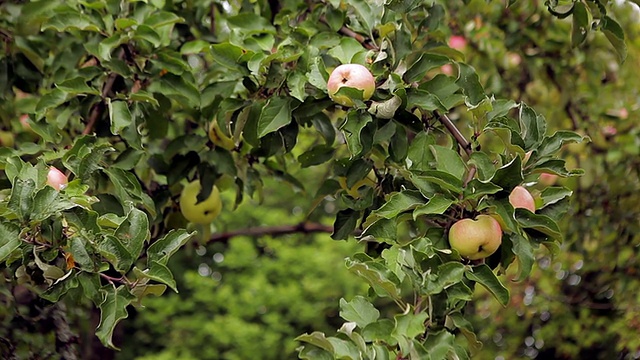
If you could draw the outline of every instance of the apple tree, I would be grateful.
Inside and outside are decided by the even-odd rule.
[[[304,219],[280,232],[329,233],[332,240],[359,241],[363,250],[351,253],[342,266],[366,283],[370,291],[339,300],[342,324],[336,335],[312,330],[297,337],[300,359],[380,359],[467,358],[481,347],[465,311],[476,288],[485,288],[501,306],[509,305],[509,292],[500,276],[517,265],[515,281],[527,280],[534,263],[534,253],[541,245],[556,255],[563,237],[557,222],[570,209],[571,190],[561,186],[536,186],[542,173],[571,178],[583,172],[568,168],[558,154],[565,144],[583,142],[587,137],[566,129],[549,131],[544,114],[517,97],[489,90],[487,80],[465,56],[463,30],[455,21],[455,12],[483,5],[481,1],[311,1],[44,1],[0,3],[0,33],[5,51],[0,57],[0,146],[0,261],[3,267],[4,295],[16,310],[24,299],[55,326],[55,351],[66,358],[78,357],[66,319],[65,304],[90,303],[101,312],[95,334],[106,347],[115,348],[114,327],[148,296],[179,290],[168,260],[188,246],[233,242],[233,234],[220,234],[221,217],[252,198],[260,202],[272,194],[265,185],[276,179],[304,198]],[[622,29],[602,1],[549,2],[547,10],[558,22],[572,19],[571,41],[579,47],[590,33],[606,38],[622,62],[627,54]],[[449,232],[454,223],[479,217],[496,224],[500,231],[489,231],[490,248]],[[344,73],[337,89],[328,81],[334,69],[347,64],[360,64],[375,80],[375,91]],[[3,338],[0,349],[14,356],[15,342]],[[502,8],[526,11],[528,6],[509,0]],[[300,181],[312,172],[319,182]],[[219,195],[232,194],[224,204]],[[267,234],[254,229],[244,234]],[[458,234],[487,231],[482,228]]]

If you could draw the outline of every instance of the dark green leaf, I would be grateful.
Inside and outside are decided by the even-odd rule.
[[[113,286],[107,286],[99,291],[102,291],[103,300],[99,307],[101,311],[100,322],[96,330],[96,336],[99,338],[103,345],[113,349],[117,349],[112,341],[113,332],[118,322],[128,317],[128,314],[126,308],[134,298],[125,286],[121,286],[117,288]]]
[[[508,290],[486,264],[471,267],[465,274],[467,278],[480,284],[484,287],[504,306],[508,304],[510,295]]]

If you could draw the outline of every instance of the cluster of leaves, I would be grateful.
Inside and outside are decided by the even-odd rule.
[[[569,189],[553,186],[536,193],[538,212],[512,208],[507,196],[515,186],[534,181],[543,172],[564,176],[578,175],[555,156],[564,144],[584,140],[579,134],[561,130],[547,136],[546,119],[526,104],[487,96],[476,70],[465,62],[465,55],[445,44],[451,32],[444,5],[420,1],[283,2],[167,3],[163,1],[120,2],[107,0],[90,2],[43,1],[0,6],[9,52],[0,59],[4,102],[0,108],[2,126],[16,132],[17,145],[1,148],[2,181],[0,258],[13,282],[29,285],[47,300],[88,299],[101,309],[102,319],[96,333],[105,345],[113,347],[112,336],[116,323],[127,316],[127,306],[177,286],[166,262],[195,233],[180,214],[175,200],[185,181],[197,178],[205,185],[231,178],[237,205],[246,196],[262,197],[264,176],[276,176],[297,189],[311,191],[291,174],[291,168],[325,166],[332,171],[316,194],[316,204],[329,196],[337,198],[338,208],[332,238],[345,239],[358,230],[369,246],[366,252],[350,256],[346,267],[371,285],[371,296],[341,301],[341,316],[347,321],[336,338],[317,332],[300,336],[302,358],[438,358],[454,353],[463,359],[479,345],[462,311],[477,282],[488,289],[501,304],[507,304],[510,296],[493,269],[504,270],[517,259],[520,279],[528,277],[534,261],[533,250],[543,244],[556,254],[562,237],[556,221],[568,210]],[[447,245],[446,230],[455,220],[481,213],[496,214],[505,233],[502,249],[485,263],[468,263]],[[347,88],[339,90],[356,99],[356,107],[344,110],[328,100],[326,82],[330,69],[342,63],[366,63],[379,83],[372,103],[359,101],[360,92]],[[55,164],[75,178],[61,193],[44,185],[46,164]],[[232,150],[213,146],[205,129],[214,120],[236,143]],[[381,316],[371,300],[389,297],[397,306],[392,317]],[[610,40],[624,38],[602,9],[601,28]],[[374,171],[376,185],[347,191]],[[473,132],[468,143],[448,115]],[[300,132],[315,133],[312,144],[299,142]],[[453,341],[458,332],[467,338],[468,349]],[[455,77],[441,72],[445,64],[455,69]],[[18,121],[20,114],[29,114],[28,128]],[[213,227],[198,228],[206,236]]]

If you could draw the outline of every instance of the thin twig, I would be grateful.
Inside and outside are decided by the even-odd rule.
[[[98,119],[99,119],[104,111],[104,101],[108,95],[111,91],[118,76],[118,73],[111,73],[107,79],[103,87],[101,95],[101,101],[95,104],[92,109],[87,123],[81,134],[86,135],[92,132]],[[126,50],[122,49],[119,55],[119,59],[123,59],[125,55],[125,51]]]
[[[308,234],[311,233],[332,233],[334,230],[332,226],[315,223],[302,222],[296,225],[271,226],[259,227],[253,227],[216,234],[210,237],[209,242],[220,241],[224,242],[234,237],[241,236],[261,237],[264,236],[277,236],[298,233]]]

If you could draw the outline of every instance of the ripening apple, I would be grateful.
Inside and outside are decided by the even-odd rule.
[[[478,215],[475,220],[470,218],[460,220],[453,224],[449,230],[448,238],[451,247],[459,252],[461,256],[471,260],[476,260],[486,258],[495,252],[501,244],[502,240],[502,230],[497,220],[488,215]]]
[[[558,177],[557,175],[549,173],[541,173],[538,181],[541,185],[545,186],[549,186],[553,185],[557,181]]]
[[[12,133],[5,131],[0,131],[0,147],[13,147],[14,145],[14,137]]]
[[[52,166],[49,169],[47,176],[47,185],[48,185],[59,191],[65,189],[68,183],[68,179],[66,175],[58,169]]]
[[[209,126],[208,136],[215,146],[219,146],[227,150],[231,150],[235,148],[235,143],[232,137],[227,136],[220,128],[215,118],[211,123],[210,128]]]
[[[362,65],[356,64],[344,64],[335,68],[332,72],[327,83],[327,88],[329,95],[333,101],[344,106],[352,107],[354,104],[353,100],[349,97],[344,95],[336,95],[339,89],[344,86],[357,89],[362,91],[362,100],[366,100],[370,99],[374,92],[376,86],[375,83],[375,79],[369,70]]]
[[[525,188],[521,186],[516,186],[512,191],[509,196],[509,201],[514,208],[523,208],[528,210],[535,213],[535,201],[533,197],[529,191]]]
[[[208,198],[198,203],[197,197],[202,188],[199,180],[194,180],[185,186],[180,197],[180,208],[183,215],[189,221],[198,224],[208,224],[218,217],[222,209],[222,204],[220,194],[218,188],[214,185]]]
[[[467,40],[462,36],[458,35],[454,35],[450,37],[448,42],[449,46],[450,47],[457,50],[463,50],[467,45]]]

